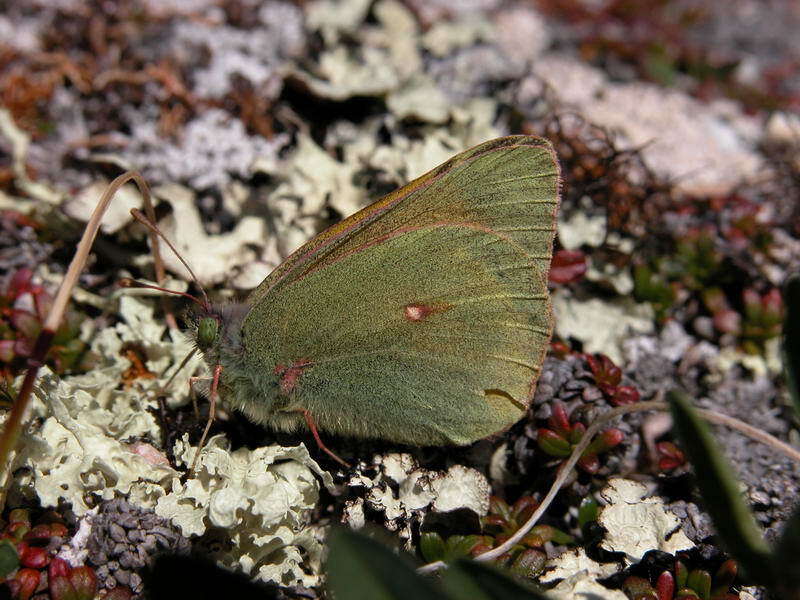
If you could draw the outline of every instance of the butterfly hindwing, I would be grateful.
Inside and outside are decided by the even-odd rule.
[[[464,153],[310,241],[278,268],[250,297],[251,309],[242,328],[249,369],[271,369],[280,375],[281,391],[288,399],[285,409],[304,408],[312,413],[320,429],[357,436],[376,437],[418,444],[468,443],[507,427],[521,417],[529,404],[553,326],[546,281],[551,252],[558,196],[558,168],[548,143],[537,138],[518,136],[492,141]],[[275,424],[300,418],[286,413],[273,415]]]

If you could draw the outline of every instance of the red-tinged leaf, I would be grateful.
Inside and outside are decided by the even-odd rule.
[[[540,428],[537,433],[537,445],[547,454],[556,457],[567,457],[571,452],[571,446],[569,442],[552,430]]]
[[[601,387],[616,387],[620,383],[622,374],[621,369],[615,365],[611,359],[602,353],[595,356],[591,355],[587,355],[587,362],[595,378],[597,384]]]
[[[600,466],[600,462],[596,454],[590,455],[584,455],[578,460],[577,465],[586,472],[590,474],[594,474],[598,471]]]
[[[672,600],[675,589],[675,583],[674,578],[671,573],[665,570],[658,578],[655,586],[658,598],[658,600]]]
[[[475,557],[487,552],[494,547],[485,543],[480,543],[474,547],[470,552],[471,556]]]
[[[568,435],[567,439],[570,443],[572,445],[579,443],[585,433],[586,429],[585,425],[579,422],[574,425],[572,430]]]
[[[685,454],[672,442],[665,441],[656,444],[656,449],[659,455],[658,466],[661,471],[669,471],[686,464]]]
[[[762,304],[765,316],[772,321],[780,321],[783,317],[783,309],[784,307],[781,294],[779,288],[773,288],[762,297]]]
[[[34,314],[24,310],[17,309],[13,309],[10,316],[10,320],[12,324],[20,333],[28,338],[33,339],[36,337],[41,329],[41,322]]]
[[[708,310],[713,314],[716,314],[730,309],[730,306],[724,293],[720,288],[715,287],[706,289],[702,293],[703,302]]]
[[[679,560],[675,562],[673,569],[675,574],[676,586],[679,590],[685,587],[687,582],[689,573],[687,568],[682,561]]]
[[[20,542],[18,546],[20,557],[20,564],[24,567],[39,569],[44,568],[48,563],[50,559],[49,553],[47,552],[46,548],[31,546],[24,542]]]
[[[498,515],[505,521],[511,520],[511,510],[508,504],[501,498],[497,496],[491,496],[490,501],[489,514]]]
[[[702,600],[709,600],[710,596],[711,578],[710,574],[706,570],[697,569],[690,572],[687,584],[689,588],[695,591]]]
[[[14,359],[15,355],[15,342],[12,340],[0,340],[0,361],[8,363]]]
[[[18,571],[14,577],[16,584],[14,597],[18,600],[28,600],[36,591],[40,583],[41,575],[39,570],[27,568],[23,568]]]
[[[638,390],[632,386],[619,386],[614,390],[613,394],[609,400],[612,405],[617,406],[636,403],[640,400],[640,395]]]
[[[544,569],[547,559],[547,555],[539,550],[527,549],[522,552],[517,556],[509,567],[510,571],[524,578],[531,579],[537,577]]]
[[[559,341],[552,341],[551,344],[551,353],[557,357],[557,358],[564,359],[571,353],[571,348],[566,343]]]
[[[53,300],[52,296],[42,289],[39,293],[35,293],[33,294],[35,309],[36,307],[36,314],[40,321],[44,321],[52,308]]]
[[[531,531],[531,533],[535,534],[545,542],[552,540],[557,530],[553,527],[548,525],[536,525]]]
[[[622,442],[624,438],[624,433],[620,430],[616,428],[610,428],[600,433],[597,439],[598,445],[598,453],[605,452],[616,446]]]
[[[6,528],[6,533],[12,535],[10,536],[17,540],[22,540],[27,535],[30,530],[29,523],[18,522],[16,523],[10,523]]]
[[[34,338],[26,338],[17,339],[14,343],[14,354],[18,357],[28,357],[32,355]]]
[[[576,250],[570,250],[562,249],[555,253],[552,260],[549,275],[549,279],[552,283],[563,284],[570,283],[579,280],[585,273],[587,269],[586,258],[583,252]]]
[[[7,289],[7,294],[10,298],[14,299],[23,294],[31,290],[31,280],[34,272],[27,268],[21,268],[12,276]]]
[[[564,437],[567,437],[571,429],[571,426],[568,415],[566,411],[566,407],[563,402],[557,400],[551,403],[551,415],[548,420],[548,422],[552,430]]]
[[[482,519],[484,526],[490,527],[492,526],[502,528],[506,526],[508,522],[502,516],[498,515],[489,514]]]
[[[622,587],[628,596],[635,598],[645,595],[646,598],[651,593],[655,599],[653,587],[647,579],[636,576],[629,576],[623,582]]]
[[[48,569],[48,574],[49,578],[60,577],[67,577],[71,571],[71,567],[63,559],[55,557],[50,563]]]
[[[78,600],[93,600],[97,589],[97,577],[93,570],[87,566],[81,566],[73,569],[68,578],[75,591]]]
[[[538,507],[539,503],[531,496],[521,496],[514,504],[512,510],[512,518],[519,526],[528,519]]]
[[[624,438],[624,434],[621,430],[614,428],[610,428],[599,434],[589,445],[584,452],[584,456],[596,455],[607,451],[620,443]]]
[[[751,320],[758,318],[762,310],[761,299],[758,293],[753,288],[746,288],[742,293],[742,294],[746,317]]]
[[[30,528],[30,512],[26,509],[21,508],[12,510],[9,514],[9,524],[22,524],[26,525]]]
[[[131,600],[133,597],[133,592],[128,588],[124,586],[117,586],[108,592],[104,598],[104,600]]]
[[[740,314],[734,310],[730,309],[726,309],[713,314],[713,324],[716,330],[724,333],[728,333],[738,335],[741,331],[741,327],[742,319]]]
[[[67,576],[61,575],[48,578],[48,584],[51,600],[79,600],[75,591]]]
[[[728,591],[729,588],[735,580],[738,572],[738,565],[736,561],[730,558],[721,564],[714,578],[714,588],[712,592],[712,596],[721,594]]]
[[[26,533],[25,538],[27,540],[31,540],[38,539],[45,540],[50,539],[53,535],[51,527],[49,524],[43,524],[35,526]]]
[[[544,546],[545,540],[539,535],[535,533],[530,533],[521,540],[520,544],[529,548],[540,548]]]

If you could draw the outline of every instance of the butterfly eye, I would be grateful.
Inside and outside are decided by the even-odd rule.
[[[200,320],[197,331],[197,344],[201,350],[206,350],[212,346],[217,340],[219,325],[217,319],[210,317],[205,317]]]

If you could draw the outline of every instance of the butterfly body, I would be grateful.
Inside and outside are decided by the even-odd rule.
[[[347,436],[384,439],[416,445],[467,444],[507,428],[523,416],[531,400],[552,328],[546,276],[550,261],[558,197],[558,168],[548,143],[538,138],[518,136],[493,140],[467,151],[312,239],[276,269],[243,303],[211,308],[199,321],[212,329],[196,335],[209,366],[220,365],[220,398],[252,420],[282,430],[296,430],[310,413],[319,430]]]

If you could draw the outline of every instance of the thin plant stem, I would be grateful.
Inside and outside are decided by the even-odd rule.
[[[116,192],[127,182],[132,181],[138,186],[145,203],[152,210],[149,188],[143,178],[137,172],[126,172],[115,179],[109,184],[90,217],[71,263],[54,299],[52,307],[35,342],[25,375],[0,437],[0,513],[4,507],[8,482],[11,451],[17,446],[22,429],[22,425],[30,404],[30,399],[39,369],[43,364],[56,332],[62,323],[65,312],[78,278],[84,267],[93,243],[99,230],[102,218]],[[158,238],[151,234],[154,251],[157,255]]]
[[[502,556],[527,535],[548,508],[564,484],[583,453],[594,438],[607,423],[620,416],[631,413],[647,411],[669,411],[668,403],[658,400],[654,400],[616,407],[598,416],[575,447],[567,460],[560,468],[557,476],[543,500],[528,520],[507,540],[501,545],[475,557],[476,561],[490,561]],[[773,436],[738,419],[706,409],[695,409],[703,418],[714,424],[723,425],[736,430],[753,439],[767,445],[796,462],[800,463],[800,451]],[[417,568],[418,573],[430,573],[448,566],[442,561],[436,561]]]

